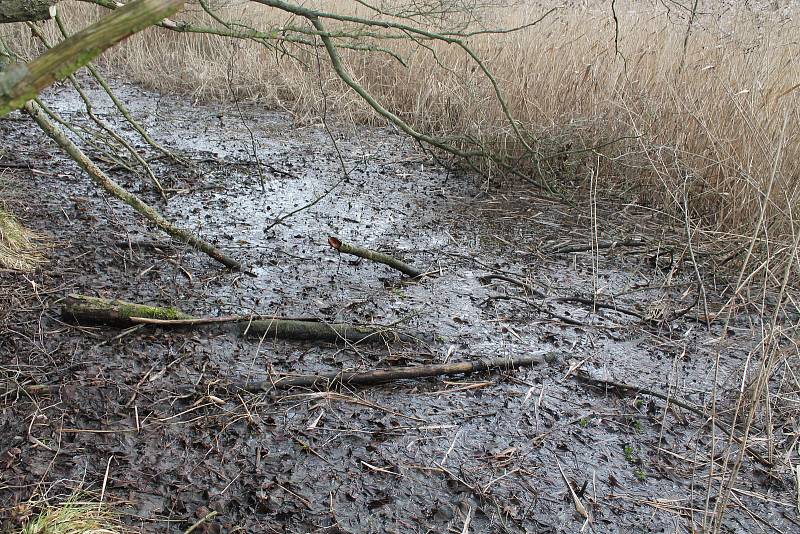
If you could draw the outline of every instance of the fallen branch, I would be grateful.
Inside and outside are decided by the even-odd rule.
[[[381,326],[361,326],[343,323],[330,323],[271,318],[271,319],[249,321],[242,325],[245,334],[262,337],[298,340],[313,340],[335,342],[343,340],[354,342],[399,340],[408,341],[413,339],[409,336],[397,334],[394,330]]]
[[[608,303],[604,303],[599,301],[578,296],[573,296],[569,297],[560,297],[552,300],[558,302],[565,303],[565,302],[582,304],[593,308],[593,310],[600,309],[607,309],[636,318],[642,321],[656,322],[655,320],[649,319],[643,314],[633,309]]]
[[[481,283],[488,283],[493,280],[500,280],[508,282],[521,288],[527,293],[543,299],[547,296],[541,291],[535,288],[531,285],[521,280],[500,274],[490,274],[480,277]]]
[[[412,278],[418,278],[424,274],[406,263],[386,254],[360,247],[344,243],[335,237],[329,237],[328,241],[331,246],[339,252],[352,255],[387,265],[407,275]]]
[[[411,367],[400,367],[359,372],[348,372],[338,371],[308,375],[285,375],[274,377],[270,380],[238,386],[242,389],[251,392],[267,392],[274,389],[288,389],[294,387],[304,387],[326,389],[339,385],[374,385],[399,380],[475,373],[480,372],[497,372],[508,371],[521,367],[530,367],[546,363],[550,364],[557,362],[557,355],[553,353],[546,353],[517,358],[495,358],[445,364],[424,365]]]
[[[529,306],[539,312],[548,315],[565,323],[575,326],[586,328],[599,325],[584,324],[585,323],[557,313],[551,310],[546,307],[535,302],[533,300],[513,295],[494,295],[488,297],[477,305],[481,307],[489,302],[496,300],[512,300],[521,302]]]
[[[244,269],[241,263],[231,258],[215,247],[187,230],[176,226],[167,220],[157,211],[143,201],[137,196],[123,188],[102,171],[71,139],[51,121],[39,103],[30,101],[25,104],[24,109],[37,123],[44,132],[50,137],[82,168],[88,173],[93,181],[108,193],[129,205],[156,226],[179,241],[184,242],[205,253],[217,261],[232,269],[252,274]]]
[[[244,334],[255,336],[281,339],[327,341],[334,342],[344,340],[352,342],[401,340],[406,341],[414,340],[411,336],[399,334],[389,327],[383,326],[364,326],[341,323],[327,323],[319,321],[293,318],[278,318],[267,316],[241,315],[218,317],[194,317],[174,307],[163,307],[138,304],[121,300],[114,300],[75,294],[71,294],[63,300],[62,317],[83,324],[105,324],[123,327],[146,324],[169,327],[195,326],[224,323],[239,323]]]

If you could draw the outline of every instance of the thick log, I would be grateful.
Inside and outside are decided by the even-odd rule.
[[[55,0],[0,0],[0,23],[9,23],[31,21],[38,21],[47,20],[51,18],[50,8],[55,4]]]
[[[411,367],[399,367],[358,372],[346,372],[338,371],[309,375],[293,375],[279,376],[265,381],[242,385],[241,389],[252,392],[263,392],[275,389],[288,389],[294,387],[302,387],[322,389],[329,389],[337,385],[374,385],[398,380],[467,374],[481,372],[496,372],[509,371],[521,367],[529,367],[544,364],[552,364],[558,361],[558,356],[554,353],[541,353],[519,358],[501,358],[485,359],[445,364],[424,365]]]
[[[244,333],[251,336],[295,340],[338,342],[344,340],[352,342],[402,340],[412,340],[411,336],[399,335],[390,328],[381,326],[361,326],[343,323],[326,323],[317,321],[257,316],[234,316],[201,318],[192,316],[174,307],[163,307],[138,304],[121,300],[114,300],[75,294],[71,294],[63,300],[62,316],[66,319],[81,324],[104,324],[123,327],[128,327],[140,324],[148,324],[166,327],[196,326],[223,323],[238,323]]]
[[[163,320],[174,319],[188,319],[192,317],[173,307],[162,307],[143,305],[116,299],[107,299],[75,294],[71,294],[63,300],[62,316],[67,319],[82,324],[104,324],[127,327],[136,324],[131,318],[140,317]]]
[[[94,59],[104,51],[127,37],[160,21],[178,10],[183,4],[183,0],[136,0],[116,10],[101,20],[58,44],[28,64],[15,64],[0,75],[0,117],[15,109],[22,107],[27,101],[37,96],[39,92],[56,81],[65,78]]]
[[[385,327],[359,326],[342,323],[331,323],[278,319],[268,319],[266,320],[258,320],[242,324],[242,328],[247,334],[260,337],[299,340],[315,340],[335,342],[344,340],[354,342],[373,341],[381,341],[394,339],[411,340],[406,336],[400,336],[392,330]]]

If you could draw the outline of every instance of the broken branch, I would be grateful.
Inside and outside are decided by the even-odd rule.
[[[294,387],[303,387],[328,389],[337,385],[374,385],[399,380],[475,373],[480,372],[499,372],[512,370],[521,367],[529,367],[557,362],[557,356],[553,353],[540,354],[517,358],[501,358],[485,359],[445,364],[424,365],[411,367],[400,367],[359,372],[350,372],[338,371],[308,375],[283,375],[264,381],[240,386],[240,388],[250,392],[267,392],[274,389],[288,389]]]
[[[417,278],[425,274],[404,262],[386,254],[360,247],[344,243],[337,238],[332,236],[328,238],[328,243],[339,252],[352,255],[387,265],[407,275],[412,278]]]

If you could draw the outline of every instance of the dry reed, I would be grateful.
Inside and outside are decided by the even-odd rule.
[[[793,329],[780,325],[776,303],[794,302],[793,271],[798,256],[798,188],[800,165],[800,75],[798,45],[800,7],[727,3],[719,0],[699,2],[695,15],[673,3],[618,1],[614,3],[594,1],[559,9],[531,29],[500,35],[478,35],[468,40],[498,79],[513,114],[539,154],[538,161],[529,161],[528,172],[542,174],[562,191],[580,191],[591,182],[607,195],[657,208],[687,232],[687,241],[713,249],[724,243],[729,258],[738,257],[739,275],[729,294],[728,312],[759,294],[764,319],[759,336],[763,341],[758,372],[743,372],[743,386],[736,403],[736,419],[746,422],[740,432],[767,436],[769,458],[779,455],[769,414],[796,417],[796,393],[770,383],[772,375],[796,368],[797,344],[781,345],[776,338],[794,339]],[[325,66],[318,70],[316,51],[287,45],[285,52],[271,51],[254,42],[203,34],[184,34],[155,29],[134,37],[102,58],[103,67],[144,86],[204,100],[254,99],[266,107],[290,109],[299,118],[313,116],[321,106],[323,89],[338,114],[358,123],[377,122],[377,116]],[[463,51],[443,43],[416,44],[396,39],[372,43],[392,49],[403,57],[405,66],[386,53],[345,50],[343,54],[355,78],[399,116],[421,130],[441,136],[470,135],[512,158],[521,152],[490,85]],[[224,18],[267,30],[289,22],[288,16],[244,2],[231,2],[219,12]],[[723,472],[711,473],[708,492],[723,497],[712,529],[720,530],[721,513],[744,456],[727,443]],[[545,10],[540,4],[523,2],[480,13],[495,28],[536,20]],[[90,6],[65,2],[62,9],[72,28],[82,27],[102,12]],[[23,56],[37,53],[37,44],[19,27],[4,30],[6,42]],[[332,11],[365,13],[355,2],[311,2]],[[194,5],[182,17],[196,23],[215,24]],[[775,291],[772,308],[765,305],[768,287]]]
[[[723,2],[701,2],[687,39],[688,15],[650,2],[616,2],[617,26],[607,2],[590,2],[588,7],[561,8],[531,29],[503,35],[481,35],[468,39],[501,83],[513,114],[536,145],[547,164],[530,167],[568,190],[592,174],[607,192],[632,191],[633,198],[683,220],[687,217],[710,237],[751,235],[772,171],[777,172],[764,223],[779,242],[791,243],[790,213],[797,208],[800,159],[800,77],[796,39],[800,24],[793,19],[794,7],[775,12],[762,8],[727,8]],[[355,122],[371,122],[377,118],[329,69],[317,70],[314,52],[289,46],[283,55],[248,40],[154,30],[133,38],[103,58],[105,68],[158,91],[184,93],[203,100],[249,99],[271,108],[284,107],[303,117],[319,111],[322,89],[330,94],[333,108]],[[439,42],[425,48],[400,40],[379,44],[395,50],[405,59],[406,67],[385,53],[343,51],[353,75],[393,111],[421,130],[441,135],[470,135],[509,155],[519,155],[519,147],[488,83],[462,51]],[[225,18],[265,30],[288,22],[286,15],[248,2],[229,2],[220,11]],[[495,28],[536,20],[546,9],[524,4],[482,13]],[[90,5],[66,3],[62,10],[73,29],[85,25],[103,11]],[[36,53],[36,42],[19,30],[10,40],[22,54]],[[364,13],[364,8],[351,4],[321,2],[329,11]],[[206,25],[214,24],[192,4],[182,17]],[[574,152],[620,139],[595,151]],[[547,159],[560,151],[571,152],[570,157]]]

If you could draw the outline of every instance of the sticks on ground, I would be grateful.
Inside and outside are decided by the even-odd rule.
[[[582,381],[593,386],[608,389],[614,389],[621,393],[631,393],[635,394],[639,393],[661,399],[672,405],[678,406],[699,416],[707,419],[709,415],[702,410],[688,403],[674,397],[659,392],[654,390],[629,384],[592,378],[586,372],[577,372],[573,376]],[[711,417],[710,421],[721,430],[740,445],[754,460],[767,467],[772,468],[773,464],[745,443],[742,439],[735,435],[735,430],[727,427],[719,421],[717,417]]]
[[[302,387],[326,389],[339,385],[374,385],[399,380],[465,374],[480,372],[499,372],[511,370],[521,367],[529,367],[557,361],[557,356],[551,352],[518,358],[504,358],[484,359],[455,363],[381,369],[359,372],[347,372],[339,371],[308,375],[289,375],[276,377],[266,381],[243,385],[240,388],[251,392],[263,392],[275,389],[288,389],[294,387]]]
[[[561,244],[553,246],[552,252],[557,253],[570,253],[585,252],[597,249],[613,249],[619,247],[634,247],[643,246],[647,244],[645,240],[640,237],[635,237],[619,241],[600,241],[594,245],[578,244],[573,243]]]
[[[335,237],[329,237],[328,241],[331,246],[339,252],[352,255],[387,265],[407,275],[412,278],[418,278],[425,273],[414,268],[406,263],[386,254],[360,247],[344,243]]]

